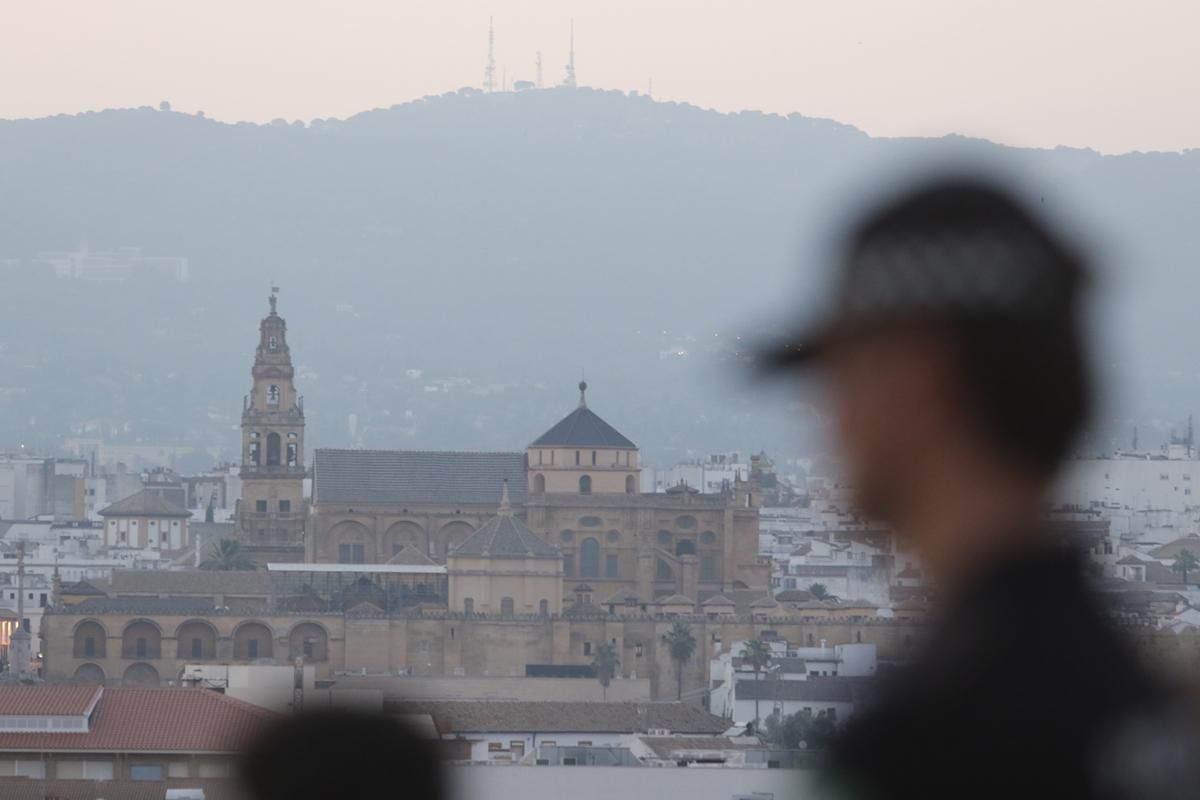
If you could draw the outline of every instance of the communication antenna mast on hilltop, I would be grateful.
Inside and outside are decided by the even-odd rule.
[[[494,31],[493,18],[489,16],[488,56],[485,69],[484,90],[490,93],[495,89],[495,69],[494,46]]]
[[[563,84],[566,88],[576,88],[576,75],[574,45],[574,23],[572,18],[570,29],[570,40],[569,59],[566,68],[566,75]]]

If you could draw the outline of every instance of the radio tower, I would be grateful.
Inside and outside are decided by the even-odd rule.
[[[566,68],[566,74],[563,85],[569,88],[575,88],[577,84],[576,79],[574,46],[574,24],[572,18],[570,29],[570,42],[569,59]]]
[[[484,87],[486,92],[491,93],[495,87],[494,31],[493,20],[489,16],[488,57],[485,69]]]
[[[543,88],[542,54],[542,51],[537,51],[535,60],[536,68],[536,85],[539,89]]]

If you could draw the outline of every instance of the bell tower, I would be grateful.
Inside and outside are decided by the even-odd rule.
[[[242,494],[237,511],[239,537],[245,548],[261,563],[264,557],[280,561],[302,560],[306,512],[302,483],[305,477],[303,400],[294,389],[294,371],[286,336],[286,321],[277,313],[278,287],[272,287],[269,314],[260,322],[260,337],[252,370],[253,385],[250,394],[244,397],[241,428],[242,436],[241,470]]]

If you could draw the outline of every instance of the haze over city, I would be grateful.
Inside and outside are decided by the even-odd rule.
[[[314,800],[416,796],[424,800],[844,800],[1055,797],[1191,799],[1200,783],[1200,355],[1195,343],[1200,194],[1200,5],[1178,3],[786,2],[324,2],[112,2],[8,5],[0,15],[0,626],[0,797],[76,800]]]

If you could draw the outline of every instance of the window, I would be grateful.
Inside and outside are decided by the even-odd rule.
[[[591,453],[591,464],[596,466],[597,462],[597,451],[593,450]]]
[[[615,554],[607,554],[605,558],[605,577],[610,578],[614,578],[619,577],[619,565],[618,556]]]
[[[661,558],[657,559],[656,570],[656,580],[671,580],[673,577],[673,573],[669,565]]]
[[[21,777],[39,779],[45,779],[46,775],[45,762],[37,760],[22,760],[18,759],[13,762],[14,766],[14,776]]]
[[[564,577],[574,577],[574,556],[570,554],[565,554],[563,557],[563,573]]]
[[[268,337],[268,348],[271,352],[277,350],[278,346],[278,338],[273,335]]]
[[[135,642],[135,656],[138,658],[146,658],[148,652],[147,639],[144,637],[138,637]]]
[[[338,545],[338,555],[339,563],[348,564],[358,564],[365,563],[365,545],[358,543],[343,543]]]
[[[305,659],[311,660],[314,658],[315,646],[314,640],[311,638],[304,638],[302,645],[302,651]]]
[[[636,485],[634,477],[631,475],[626,477],[626,483],[625,490],[627,494],[632,494],[636,493]]]
[[[278,405],[280,400],[280,391],[277,385],[272,384],[268,386],[267,401],[269,405]]]
[[[298,466],[298,451],[296,443],[290,442],[287,445],[287,466]]]
[[[198,659],[203,657],[203,641],[199,638],[192,638],[190,652],[191,657]]]
[[[501,614],[507,616],[513,615],[514,611],[514,602],[512,597],[503,597],[501,600]]]
[[[251,464],[256,465],[260,464],[259,451],[259,444],[257,440],[252,440],[249,446],[248,459]],[[257,437],[256,433],[251,435]]]
[[[247,658],[254,659],[258,658],[259,648],[259,643],[257,639],[251,639],[247,641]]]
[[[589,537],[583,540],[581,544],[580,561],[580,576],[585,578],[594,577],[599,577],[599,566],[600,546],[598,541],[594,538]]]
[[[281,449],[281,436],[277,433],[273,432],[267,435],[267,466],[276,466],[280,465]]]
[[[268,504],[266,500],[256,500],[255,503],[255,509],[257,513],[267,513],[268,509]]]
[[[592,642],[583,642],[583,655],[588,656],[592,655]]]
[[[576,744],[581,747],[592,747],[592,741],[588,740],[581,740]]]
[[[700,566],[700,580],[705,581],[715,581],[715,562],[713,556],[702,556]]]
[[[290,500],[279,500],[279,511],[282,513],[290,513],[291,509]]]
[[[149,780],[158,781],[163,780],[164,774],[163,764],[159,763],[145,763],[139,764],[135,763],[130,766],[130,778],[135,781],[142,780]]]
[[[592,481],[591,477],[587,475],[582,475],[579,480],[579,490],[581,494],[590,494],[592,491]]]
[[[469,598],[464,598],[464,613],[469,615],[474,613],[474,603],[473,598],[467,597]]]
[[[581,462],[580,457],[580,451],[576,449],[575,454],[575,464],[579,466]]]
[[[538,464],[541,465],[543,464],[543,459],[544,451],[539,450],[538,453]]]

